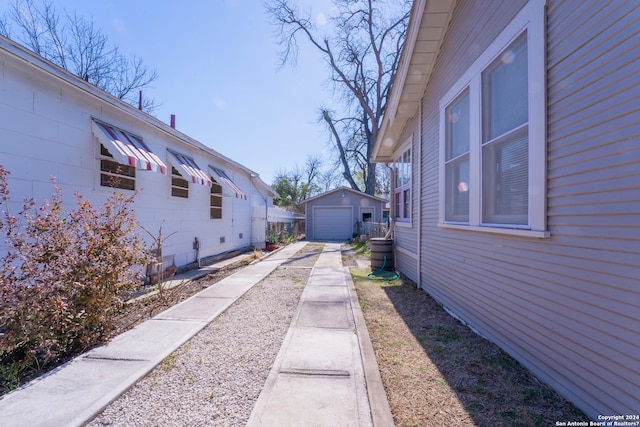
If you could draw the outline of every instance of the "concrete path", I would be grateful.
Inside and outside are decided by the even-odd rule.
[[[340,244],[328,242],[314,267],[280,351],[247,425],[251,427],[320,426],[394,426],[373,351],[348,268],[342,266]]]
[[[92,418],[111,402],[118,397],[215,318],[247,291],[304,246],[307,242],[300,242],[287,246],[265,258],[240,270],[192,297],[117,337],[107,345],[88,352],[19,389],[0,398],[0,426],[24,427],[47,426],[79,426]],[[204,275],[213,267],[209,266],[201,270],[193,270],[174,276],[173,281],[193,279]]]
[[[340,244],[327,244],[313,270],[279,354],[249,421],[251,426],[394,426],[367,331],[348,270],[341,264]],[[303,247],[307,242],[299,242],[288,246],[248,266],[116,338],[106,346],[96,348],[0,399],[0,426],[79,426],[88,421],[192,337],[252,287]],[[209,267],[175,276],[174,281],[196,278],[205,275]]]

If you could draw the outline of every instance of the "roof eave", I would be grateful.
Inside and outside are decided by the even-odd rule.
[[[260,189],[268,194],[266,195],[269,196],[274,199],[279,197],[279,195],[272,187],[265,183],[257,173],[254,173],[250,175],[250,176],[257,190],[260,191]]]
[[[0,35],[0,46],[6,53],[18,58],[32,68],[48,74],[74,88],[109,104],[133,117],[146,123],[169,135],[181,143],[204,152],[226,164],[240,170],[249,175],[256,174],[254,171],[226,156],[217,150],[202,143],[174,128],[151,115],[138,109],[124,101],[83,80],[66,70],[26,48],[13,40]]]
[[[306,203],[329,195],[341,191],[348,191],[357,195],[373,199],[374,200],[386,203],[388,202],[387,200],[377,196],[370,195],[366,193],[344,186],[341,186],[334,189],[327,191],[323,193],[309,198],[304,200],[303,203],[307,204]]]
[[[408,120],[415,116],[418,111],[422,97],[429,81],[455,5],[456,0],[416,0],[411,11],[409,28],[397,73],[389,97],[383,121],[373,148],[371,160],[377,163],[391,162],[395,150],[401,141],[399,140]]]

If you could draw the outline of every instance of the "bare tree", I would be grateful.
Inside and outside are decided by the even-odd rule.
[[[391,181],[391,176],[389,168],[383,164],[377,164],[376,181],[376,195],[384,198],[390,201]]]
[[[376,166],[369,161],[385,109],[389,92],[394,80],[402,47],[404,43],[411,4],[411,0],[333,0],[336,12],[327,18],[332,32],[323,33],[314,22],[310,11],[302,12],[292,0],[271,0],[265,5],[278,29],[279,42],[283,49],[281,53],[282,64],[296,60],[298,53],[298,40],[301,36],[321,53],[330,71],[330,78],[342,103],[343,110],[337,112],[321,107],[321,119],[326,125],[342,166],[344,178],[353,189],[362,190],[357,183],[356,174],[361,174],[365,193],[374,194],[376,187]]]
[[[146,68],[140,58],[135,56],[128,58],[120,52],[118,48],[110,46],[107,35],[95,25],[93,21],[77,15],[65,13],[63,19],[51,3],[44,0],[37,5],[34,0],[16,0],[11,5],[7,15],[0,20],[0,34],[15,40],[46,59],[118,98],[137,106],[139,100],[139,91],[151,85],[157,78],[156,70]],[[143,98],[143,109],[151,113],[158,105],[150,98]],[[18,28],[15,33],[11,31],[11,23]]]

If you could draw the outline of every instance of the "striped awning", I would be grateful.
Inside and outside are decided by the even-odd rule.
[[[130,133],[107,124],[94,120],[92,124],[93,133],[99,141],[118,163],[131,166],[143,170],[148,170],[165,174],[167,173],[167,167],[163,161],[148,148],[141,138]]]
[[[179,153],[169,149],[169,152],[177,163],[177,167],[176,168],[184,178],[194,183],[198,183],[204,185],[211,186],[211,180],[207,174],[199,168],[192,157]]]
[[[212,167],[214,166],[209,166],[215,176],[216,181],[225,187],[233,194],[235,194],[235,197],[246,200],[247,196],[228,176],[224,171],[218,168]]]

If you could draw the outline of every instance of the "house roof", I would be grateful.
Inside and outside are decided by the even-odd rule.
[[[365,197],[377,201],[385,203],[387,202],[387,200],[379,197],[370,195],[357,190],[354,190],[350,188],[345,186],[341,186],[333,190],[328,191],[319,195],[315,196],[305,200],[304,203],[316,200],[341,191],[349,192],[361,197]]]
[[[394,152],[397,147],[402,141],[399,140],[408,120],[415,116],[419,109],[420,103],[430,78],[455,5],[456,0],[415,0],[411,11],[409,27],[394,84],[390,93],[382,124],[372,151],[372,161],[381,163],[392,161]]]
[[[63,82],[89,95],[96,97],[133,117],[170,135],[178,143],[201,151],[212,157],[217,159],[225,165],[241,171],[250,176],[253,180],[262,182],[265,187],[269,187],[261,181],[258,174],[241,164],[224,155],[214,148],[207,146],[154,117],[115,97],[58,66],[10,39],[0,35],[0,52],[4,52],[17,58],[29,66]]]
[[[255,189],[258,193],[263,194],[260,192],[266,192],[268,197],[275,198],[279,197],[279,195],[273,188],[268,185],[256,174],[250,176]]]

